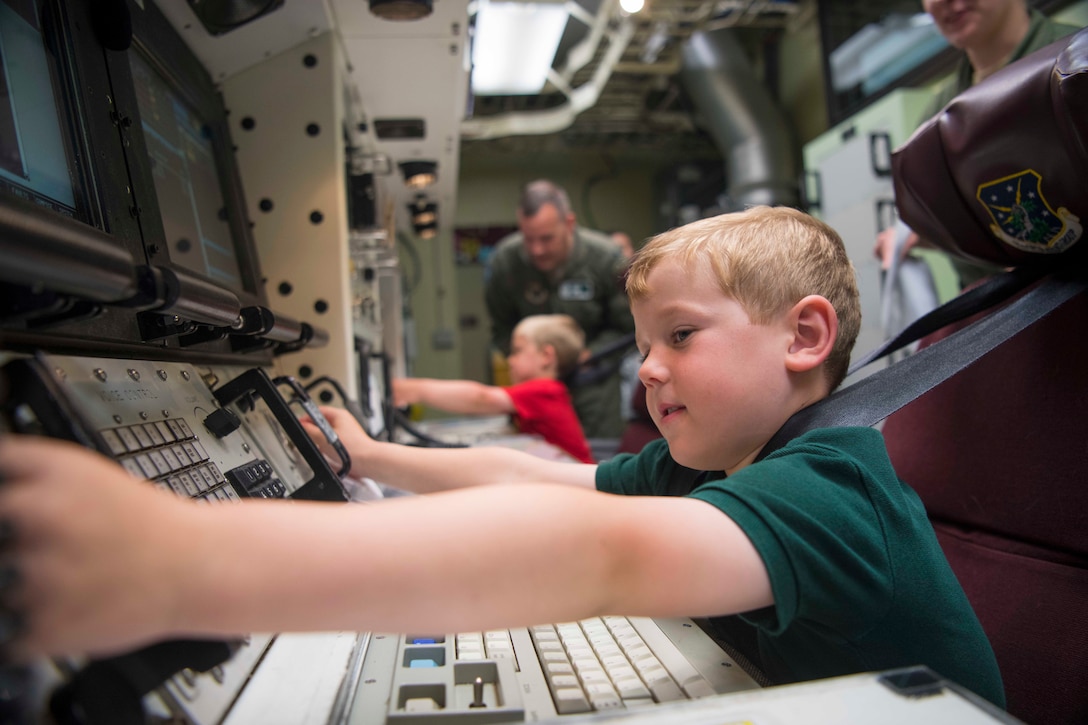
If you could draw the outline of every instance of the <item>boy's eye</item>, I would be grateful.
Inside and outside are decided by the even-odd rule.
[[[690,337],[693,331],[691,330],[678,330],[673,333],[673,338],[674,342],[678,344],[683,342]]]

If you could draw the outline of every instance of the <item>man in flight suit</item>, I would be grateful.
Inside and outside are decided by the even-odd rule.
[[[484,298],[492,321],[492,344],[507,355],[512,329],[523,317],[540,314],[567,314],[574,318],[586,333],[586,357],[633,331],[633,321],[622,282],[626,261],[608,235],[577,226],[566,191],[548,180],[538,180],[525,185],[518,205],[517,216],[519,231],[501,240],[490,259]],[[605,359],[601,378],[582,383],[576,378],[570,392],[587,438],[618,438],[623,430],[618,367],[622,354]]]

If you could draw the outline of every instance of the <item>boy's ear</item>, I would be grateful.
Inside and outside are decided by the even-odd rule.
[[[793,337],[786,356],[786,368],[792,372],[804,372],[819,367],[831,353],[838,331],[837,315],[832,304],[824,297],[817,295],[810,295],[799,301],[787,314]]]
[[[549,344],[545,344],[538,347],[544,356],[548,364],[553,366],[558,370],[558,354],[554,345]]]

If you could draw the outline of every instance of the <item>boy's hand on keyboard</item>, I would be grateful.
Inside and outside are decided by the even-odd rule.
[[[45,654],[103,653],[102,644],[108,642],[113,651],[137,644],[166,625],[155,620],[173,610],[166,585],[171,561],[185,545],[169,535],[183,530],[171,524],[192,505],[137,479],[109,459],[70,443],[35,437],[7,436],[0,440],[0,519],[5,536],[0,546],[2,569],[12,575],[0,594],[0,613],[15,625],[3,649],[9,660],[22,661]]]

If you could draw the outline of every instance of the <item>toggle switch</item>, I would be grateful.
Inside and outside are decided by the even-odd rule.
[[[241,421],[238,416],[228,409],[224,408],[219,408],[207,416],[204,420],[204,426],[214,435],[218,438],[223,438],[238,429],[241,425]]]

